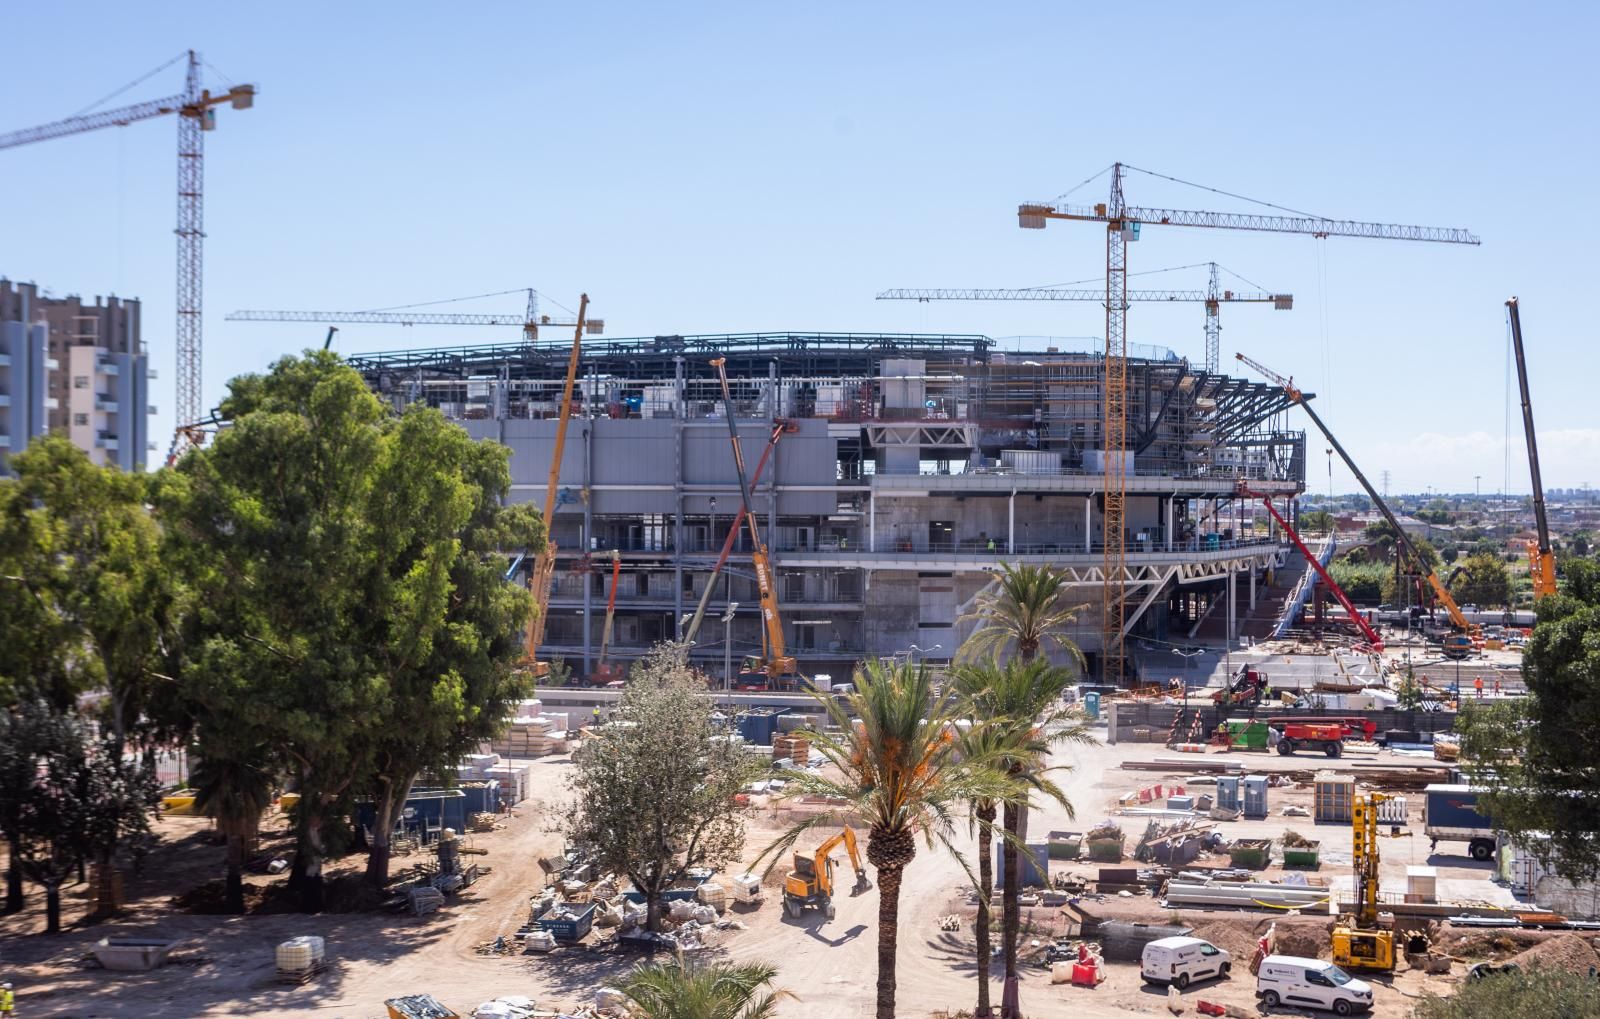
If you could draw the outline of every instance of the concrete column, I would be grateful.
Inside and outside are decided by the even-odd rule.
[[[1236,571],[1230,568],[1227,575],[1226,636],[1230,647],[1236,636]]]
[[[1175,496],[1169,495],[1166,500],[1166,551],[1173,551],[1175,547],[1174,526],[1174,508]]]
[[[1248,602],[1250,610],[1254,610],[1256,606],[1256,568],[1253,562],[1249,569]]]
[[[1087,553],[1092,551],[1092,495],[1086,496],[1085,503],[1085,524],[1084,551]]]
[[[877,551],[875,517],[875,493],[869,487],[868,519],[869,517],[868,550],[875,553]]]
[[[592,542],[592,509],[593,501],[591,493],[594,419],[590,418],[583,429],[584,451],[584,466],[583,485],[586,497],[583,501],[583,522],[579,553],[587,552]],[[592,585],[586,577],[583,589],[583,660],[585,681],[592,671],[591,656],[591,633]],[[550,525],[553,531],[554,514]]]
[[[1014,534],[1015,530],[1015,512],[1016,492],[1014,488],[1009,496],[1008,508],[1007,552],[1011,555],[1015,554]]]

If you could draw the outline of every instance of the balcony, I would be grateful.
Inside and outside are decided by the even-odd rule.
[[[95,447],[110,451],[117,451],[120,447],[119,438],[114,434],[102,431],[97,433],[95,441]]]
[[[112,376],[116,376],[120,374],[120,368],[117,362],[109,360],[102,360],[97,362],[96,369],[98,373]]]
[[[119,405],[115,397],[109,394],[96,393],[94,403],[96,410],[108,413],[118,413]]]

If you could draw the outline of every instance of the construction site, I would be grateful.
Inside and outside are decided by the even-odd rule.
[[[1498,743],[1473,756],[1473,719],[1500,717],[1523,740],[1553,667],[1524,656],[1589,583],[1592,501],[1547,506],[1529,364],[1547,366],[1543,334],[1525,347],[1519,298],[1504,300],[1506,432],[1499,499],[1391,495],[1388,469],[1360,412],[1335,415],[1265,342],[1224,350],[1220,317],[1295,309],[1294,294],[1259,287],[1210,260],[1204,289],[1143,289],[1130,254],[1154,237],[1284,235],[1324,242],[1400,247],[1423,268],[1441,247],[1479,248],[1472,230],[1313,215],[1118,162],[1047,202],[992,195],[1000,218],[1090,260],[1093,282],[1026,288],[877,290],[878,301],[1095,304],[1096,338],[872,331],[673,332],[609,335],[605,267],[565,316],[545,312],[534,289],[512,315],[439,311],[432,300],[367,311],[230,310],[236,348],[260,322],[316,326],[303,359],[263,344],[228,397],[213,401],[202,376],[203,137],[221,108],[253,109],[256,85],[206,85],[208,63],[190,49],[121,91],[181,63],[183,92],[0,134],[0,151],[170,115],[179,126],[173,424],[152,442],[151,337],[138,297],[66,298],[0,274],[0,485],[13,484],[11,457],[62,436],[96,467],[157,476],[131,511],[175,564],[171,639],[138,665],[150,717],[125,719],[115,674],[63,637],[62,669],[94,680],[25,701],[6,671],[0,714],[104,712],[86,726],[113,767],[150,769],[138,840],[72,856],[45,827],[71,741],[11,755],[3,798],[12,890],[0,926],[0,1014],[74,1019],[302,1016],[403,1019],[657,1019],[629,983],[656,966],[685,977],[733,964],[770,965],[771,1016],[1015,1019],[1031,1016],[1412,1016],[1486,982],[1558,972],[1600,1001],[1600,885],[1573,878],[1550,847],[1572,834],[1493,811],[1495,786],[1539,754]],[[392,604],[437,603],[438,631],[370,637],[368,600],[351,597],[333,658],[408,645],[344,675],[295,656],[332,642],[274,643],[237,624],[218,592],[266,585],[193,550],[293,559],[270,542],[233,541],[271,500],[223,481],[246,414],[317,451],[334,393],[370,416],[371,462],[419,466],[392,422],[436,424],[465,449],[508,456],[509,486],[480,498],[443,539],[398,541],[460,558],[377,560],[365,595],[428,576]],[[694,711],[667,717],[696,740],[676,772],[650,784],[608,758],[644,731],[635,700],[671,656]],[[340,695],[294,704],[301,729],[355,721],[343,745],[317,759],[262,736],[269,700],[218,708],[234,692],[320,685]],[[686,836],[656,830],[637,870],[608,856],[673,792],[712,816]],[[407,669],[428,671],[419,717],[348,706]],[[1251,213],[1143,205],[1129,191],[1162,181],[1252,206]],[[277,371],[329,372],[293,410],[259,397]],[[592,822],[581,783],[611,766],[622,822]],[[72,558],[20,524],[0,554],[54,568]],[[318,488],[283,534],[345,535]],[[1130,328],[1142,303],[1192,306],[1197,329]],[[261,761],[206,760],[202,738],[232,723]],[[1424,389],[1367,352],[1352,360],[1365,388]],[[497,342],[406,343],[399,331],[504,329]],[[960,798],[910,803],[942,766],[969,782]],[[45,618],[75,627],[95,598],[140,601],[107,584]],[[727,860],[689,863],[716,822],[731,828]],[[307,555],[292,594],[345,580]],[[1017,570],[1048,588],[1031,615],[1015,604]],[[54,494],[36,489],[0,505],[31,521]],[[1046,678],[997,708],[1012,665]],[[462,484],[437,500],[452,511],[488,491]],[[1502,394],[1453,391],[1468,418]],[[20,568],[0,574],[34,599],[44,583]],[[262,611],[250,626],[332,626]],[[273,448],[265,488],[296,485]],[[1323,309],[1323,367],[1335,367]]]

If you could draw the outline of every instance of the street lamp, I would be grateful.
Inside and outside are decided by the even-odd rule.
[[[725,662],[724,683],[725,691],[731,690],[732,667],[731,662],[731,625],[735,613],[739,606],[738,601],[732,601],[727,603],[725,611],[721,618],[724,625]]]
[[[1184,660],[1184,669],[1189,671],[1193,666],[1193,659],[1205,653],[1205,649],[1201,648],[1184,649],[1180,648],[1171,648],[1171,653],[1178,655]],[[1186,678],[1183,682],[1183,695],[1185,708],[1187,705],[1187,700],[1189,689],[1189,685]]]

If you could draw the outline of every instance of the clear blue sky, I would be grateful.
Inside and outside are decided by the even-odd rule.
[[[586,288],[612,336],[781,329],[984,332],[990,335],[1100,335],[1104,314],[1095,304],[908,304],[872,300],[886,286],[1026,286],[1101,276],[1103,232],[1082,223],[1019,231],[1015,204],[1061,193],[1116,160],[1327,216],[1473,228],[1482,248],[1149,228],[1129,251],[1132,271],[1215,260],[1269,289],[1295,293],[1295,311],[1224,308],[1223,358],[1243,349],[1318,393],[1323,413],[1372,476],[1389,469],[1394,490],[1490,491],[1529,489],[1514,403],[1506,468],[1506,296],[1520,294],[1548,486],[1600,485],[1600,439],[1592,301],[1600,220],[1593,197],[1596,9],[1582,4],[1133,5],[811,4],[268,4],[210,7],[85,3],[11,5],[0,72],[0,131],[65,117],[192,45],[226,76],[261,87],[255,110],[222,110],[207,143],[206,401],[214,404],[227,378],[322,340],[322,327],[225,323],[234,308],[363,309],[533,285],[571,307]],[[152,430],[164,450],[171,422],[175,125],[170,118],[0,152],[0,274],[68,292],[142,297],[161,413]],[[1203,355],[1200,308],[1135,306],[1129,339]],[[507,332],[345,327],[336,342],[346,352],[512,338]],[[1241,202],[1135,175],[1127,186],[1133,203],[1240,211]],[[182,70],[175,66],[116,102],[179,92]],[[1137,280],[1202,286],[1202,271]],[[1311,486],[1328,484],[1316,438]],[[500,297],[480,310],[517,310],[517,297]],[[1102,201],[1099,182],[1074,197]]]

